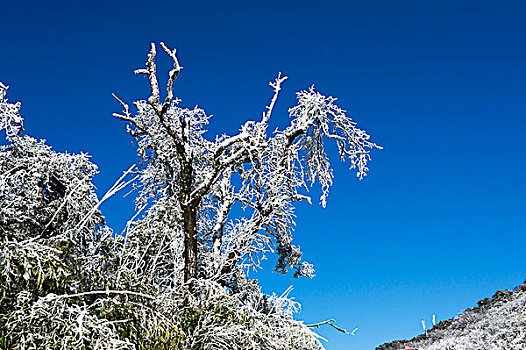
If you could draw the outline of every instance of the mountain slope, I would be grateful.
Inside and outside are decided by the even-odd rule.
[[[526,349],[526,280],[525,283],[516,288],[512,291],[508,290],[497,291],[492,298],[487,298],[478,302],[478,306],[466,310],[458,316],[452,319],[440,322],[425,334],[409,340],[399,340],[378,346],[375,350],[399,350],[404,349],[427,350],[500,350],[515,350]]]

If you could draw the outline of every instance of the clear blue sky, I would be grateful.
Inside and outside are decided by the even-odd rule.
[[[1,8],[0,80],[11,86],[9,99],[22,101],[27,133],[46,140],[58,150],[87,151],[102,170],[95,181],[101,195],[136,157],[123,123],[110,116],[121,108],[111,97],[112,91],[128,102],[149,96],[146,78],[133,76],[132,70],[143,66],[150,41],[162,41],[178,49],[183,70],[176,84],[176,93],[187,107],[200,106],[215,116],[209,131],[233,133],[246,119],[259,118],[272,93],[267,84],[280,71],[289,76],[277,105],[273,123],[283,126],[287,123],[286,108],[294,104],[294,92],[315,83],[319,91],[339,97],[339,104],[386,149],[374,153],[370,176],[360,183],[344,165],[335,162],[335,183],[325,211],[318,206],[299,208],[295,241],[302,246],[307,260],[315,264],[318,276],[312,280],[294,280],[289,276],[265,273],[260,276],[265,290],[281,292],[294,283],[294,297],[304,305],[299,318],[313,323],[333,316],[343,328],[360,327],[355,337],[342,335],[329,328],[320,330],[328,350],[371,349],[386,341],[421,334],[420,320],[436,314],[439,320],[449,318],[499,289],[516,287],[526,276],[524,249],[526,242],[526,136],[526,7],[523,1],[446,0],[442,1],[290,1],[286,0],[234,1],[99,1],[3,1]],[[133,211],[127,201],[115,197],[104,208],[109,223],[118,231]],[[161,58],[160,67],[168,68],[168,59]]]

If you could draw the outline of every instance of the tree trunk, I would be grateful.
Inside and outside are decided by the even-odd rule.
[[[184,226],[185,230],[184,245],[184,260],[185,264],[184,269],[184,283],[196,276],[197,268],[197,240],[196,217],[196,210],[192,206],[184,207]]]
[[[179,195],[180,203],[182,204],[184,232],[184,283],[195,277],[197,272],[197,226],[196,203],[188,203],[192,190],[192,184],[193,168],[191,162],[184,156],[179,159],[181,159],[182,167],[180,175],[180,187],[181,191]],[[180,149],[180,154],[184,154],[184,150]]]

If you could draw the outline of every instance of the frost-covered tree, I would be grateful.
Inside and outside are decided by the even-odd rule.
[[[21,135],[23,121],[19,113],[20,104],[12,104],[5,98],[6,86],[0,85],[0,128],[5,131],[7,144],[0,149],[0,274],[0,348],[41,349],[321,349],[322,345],[310,326],[333,323],[328,321],[309,326],[293,317],[299,306],[288,297],[288,291],[280,296],[262,294],[257,282],[248,278],[248,268],[258,269],[265,254],[277,253],[276,271],[284,274],[291,268],[296,276],[313,277],[313,265],[301,260],[302,253],[292,242],[296,201],[311,201],[307,188],[317,182],[321,188],[321,205],[325,206],[333,175],[324,147],[326,141],[336,142],[341,160],[348,159],[360,179],[366,175],[370,149],[379,148],[335,103],[336,99],[322,95],[312,88],[298,93],[298,104],[289,109],[290,126],[270,133],[267,129],[284,78],[280,74],[270,85],[275,92],[260,119],[242,124],[238,135],[208,136],[205,129],[210,117],[202,110],[181,108],[172,88],[181,69],[175,52],[161,43],[162,48],[174,61],[162,99],[156,71],[156,46],[152,45],[145,68],[135,71],[148,77],[152,94],[148,99],[135,102],[135,113],[119,99],[124,109],[117,117],[127,122],[127,129],[136,142],[140,159],[138,166],[130,168],[100,201],[90,180],[98,171],[85,154],[75,155],[54,151],[42,141]],[[122,235],[114,235],[98,209],[101,202],[130,182],[135,187],[137,211]]]
[[[181,69],[175,52],[161,43],[162,48],[173,60],[173,68],[169,73],[165,99],[161,97],[155,62],[156,48],[152,45],[145,68],[136,70],[135,74],[143,74],[149,77],[151,95],[149,99],[135,102],[137,113],[132,117],[128,105],[123,103],[125,113],[113,115],[129,123],[128,131],[136,140],[141,161],[138,207],[144,206],[150,198],[154,202],[143,219],[135,223],[131,231],[147,232],[152,242],[176,241],[175,245],[147,245],[164,260],[155,259],[156,266],[147,267],[150,272],[158,269],[157,277],[175,283],[181,279],[185,282],[195,278],[213,279],[235,289],[244,278],[243,267],[259,267],[259,259],[264,253],[275,250],[278,256],[275,270],[284,274],[290,268],[295,269],[295,276],[313,277],[313,266],[301,260],[302,253],[292,242],[295,203],[304,200],[312,202],[306,194],[307,186],[317,181],[322,188],[321,205],[325,206],[333,176],[324,144],[327,140],[337,143],[340,159],[350,159],[351,168],[357,168],[357,177],[361,179],[366,175],[370,149],[381,148],[369,140],[369,135],[358,127],[335,103],[336,99],[316,92],[313,87],[297,94],[298,104],[289,109],[290,125],[283,130],[275,130],[270,136],[267,129],[281,85],[286,78],[279,75],[270,85],[275,92],[261,119],[244,123],[235,136],[220,135],[206,138],[206,126],[210,118],[201,108],[188,109],[179,107],[180,101],[173,96],[173,85]],[[232,215],[232,209],[238,204],[245,210],[241,216]],[[141,251],[143,240],[139,239],[136,248]]]

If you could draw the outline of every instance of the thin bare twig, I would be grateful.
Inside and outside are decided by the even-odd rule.
[[[314,324],[306,325],[306,327],[311,328],[315,327],[317,328],[320,326],[327,324],[331,326],[337,330],[343,333],[351,335],[355,335],[355,333],[358,329],[359,328],[355,328],[352,332],[348,332],[348,331],[340,327],[336,326],[333,322],[337,322],[333,319],[330,319],[325,321],[319,322]]]
[[[274,90],[274,94],[269,106],[266,107],[267,111],[267,112],[263,114],[262,122],[265,123],[270,119],[272,112],[280,90],[281,90],[281,83],[287,79],[289,77],[285,76],[281,77],[281,71],[280,73],[279,71],[278,76],[274,82],[269,82],[269,84]]]

